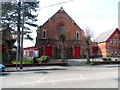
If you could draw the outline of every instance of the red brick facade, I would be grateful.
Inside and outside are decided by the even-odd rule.
[[[65,53],[65,57],[68,58],[83,58],[85,57],[86,49],[86,43],[83,37],[84,36],[84,32],[74,21],[63,9],[62,7],[61,9],[50,18],[40,27],[39,27],[37,31],[36,44],[35,46],[40,49],[40,55],[44,55],[44,54],[52,58],[60,58],[61,56],[61,42],[59,38],[60,35],[63,34],[64,34],[65,38],[64,46],[65,50],[64,49]]]
[[[116,56],[120,56],[120,31],[117,27],[115,30],[111,35],[106,41],[106,48],[107,56],[110,57]]]
[[[106,58],[107,57],[116,57],[120,56],[120,31],[117,27],[116,29],[110,30],[101,34],[96,40],[97,41],[101,51],[102,55],[102,56]]]

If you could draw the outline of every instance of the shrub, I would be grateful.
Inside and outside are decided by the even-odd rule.
[[[45,63],[49,62],[49,57],[45,55],[44,55],[39,58],[38,59],[38,63]]]
[[[107,61],[107,58],[103,58],[102,60]]]

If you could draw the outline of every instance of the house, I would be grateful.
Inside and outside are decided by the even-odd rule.
[[[120,31],[117,27],[116,29],[114,29],[104,32],[101,34],[96,38],[95,42],[97,42],[102,54],[102,55],[104,58],[109,57],[115,57],[120,56]]]
[[[98,48],[98,43],[96,42],[91,42],[90,46],[91,50],[90,48],[91,52],[90,57],[92,58],[101,57],[101,53],[99,47]]]
[[[60,10],[59,10],[50,18],[41,26],[37,29],[37,34],[35,47],[39,48],[39,52],[40,56],[42,55],[46,55],[50,57],[51,58],[61,58],[62,47],[60,37],[62,35],[66,36],[63,38],[65,39],[64,44],[64,52],[65,58],[85,58],[86,54],[86,42],[84,38],[84,32],[75,22],[65,11],[61,6]]]

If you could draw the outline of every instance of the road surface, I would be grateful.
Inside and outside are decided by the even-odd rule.
[[[43,70],[45,69],[34,71],[30,71],[12,72],[6,72],[1,76],[0,77],[2,80],[2,88],[118,88],[118,80],[119,82],[118,75],[118,65],[98,65],[92,66],[88,65],[90,66],[57,66],[62,68],[61,69],[51,70]],[[40,67],[42,67],[41,65]]]

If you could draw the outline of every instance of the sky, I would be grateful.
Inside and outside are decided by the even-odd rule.
[[[63,8],[68,14],[76,23],[81,29],[86,30],[84,29],[89,28],[94,34],[92,38],[94,39],[98,37],[101,33],[106,31],[112,29],[118,28],[118,3],[120,0],[39,0],[40,2],[40,7],[38,13],[38,21],[36,22],[39,26],[44,24],[48,19],[49,18],[55,14],[62,6]],[[27,47],[34,46],[36,41],[36,29],[38,28],[32,28],[33,33],[30,35],[34,38],[34,42],[26,40],[24,40],[24,42],[23,47]],[[62,2],[66,2],[67,3],[62,3]]]

